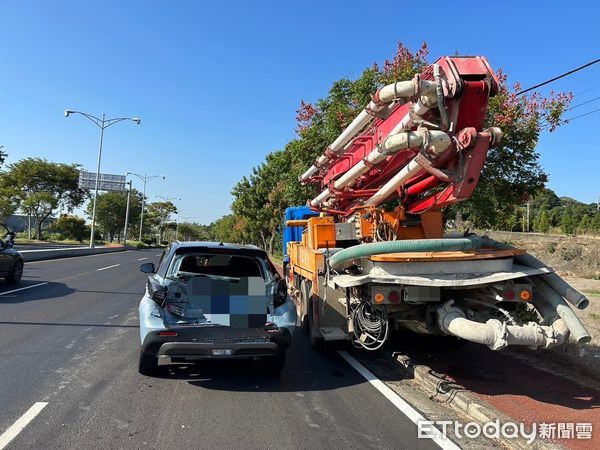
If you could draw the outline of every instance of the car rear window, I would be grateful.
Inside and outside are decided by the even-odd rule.
[[[171,275],[186,274],[200,274],[213,276],[237,278],[250,277],[260,277],[264,278],[260,265],[255,258],[247,256],[219,254],[211,254],[203,253],[201,254],[190,254],[176,255],[171,270]]]

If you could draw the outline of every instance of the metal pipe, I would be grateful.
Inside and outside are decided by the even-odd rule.
[[[564,321],[569,329],[574,340],[578,343],[589,343],[591,340],[591,336],[582,323],[568,305],[560,294],[551,287],[540,277],[531,277],[532,282],[541,296],[537,301],[546,301],[551,307]]]
[[[414,147],[421,147],[425,139],[424,133],[409,131],[388,136],[380,145],[369,153],[365,159],[360,161],[338,179],[334,183],[334,188],[339,190],[351,185],[361,176],[370,170],[373,165],[377,165],[384,161],[387,157],[395,154],[402,150]],[[437,154],[441,153],[451,145],[451,139],[447,134],[441,131],[432,130],[434,131],[427,131],[430,148]],[[317,197],[311,201],[311,205],[315,207],[322,203],[331,195],[328,188]]]
[[[94,248],[95,219],[96,215],[96,209],[98,193],[99,181],[100,169],[102,152],[103,140],[103,135],[105,127],[105,114],[102,115],[100,130],[101,128],[100,139],[97,166],[96,178],[94,196],[92,218],[90,238],[90,242],[89,247]]]
[[[130,198],[132,187],[132,182],[131,179],[128,183],[129,187],[127,195],[126,212],[125,217],[124,236],[123,245],[126,246],[127,244],[127,236],[128,228],[129,214],[130,202]]]
[[[521,345],[535,348],[540,347],[549,347],[563,344],[569,336],[569,330],[563,320],[558,319],[548,326],[543,326],[533,322],[522,325],[509,325],[497,319],[490,319],[483,323],[467,319],[463,310],[452,305],[454,300],[450,300],[438,309],[438,326],[445,333],[453,335],[472,342],[486,345],[493,350],[499,350],[509,345]]]
[[[551,272],[540,276],[547,283],[556,291],[570,303],[581,310],[585,309],[589,304],[589,300],[581,293],[571,286],[555,273]],[[515,261],[520,264],[529,267],[537,269],[552,269],[541,261],[530,254],[515,255]],[[513,249],[514,247],[507,245],[486,237],[482,238],[485,246],[502,249]]]
[[[397,82],[384,86],[376,92],[372,100],[333,142],[328,147],[328,151],[338,155],[345,151],[345,146],[355,134],[361,130],[365,125],[373,119],[373,114],[381,111],[395,100],[419,97],[418,101],[412,106],[411,110],[393,130],[390,134],[394,134],[412,127],[416,116],[420,117],[428,111],[430,107],[437,103],[436,82],[414,78],[413,80]],[[316,162],[305,173],[300,176],[300,181],[306,181],[318,172],[319,168],[326,167],[331,161],[326,152],[318,158]]]

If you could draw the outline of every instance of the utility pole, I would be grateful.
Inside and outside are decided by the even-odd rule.
[[[141,209],[139,236],[138,240],[141,242],[142,238],[143,224],[143,220],[144,216],[146,187],[147,182],[155,178],[160,178],[164,180],[166,177],[162,175],[156,175],[148,176],[147,174],[141,175],[136,173],[128,172],[127,171],[126,176],[133,175],[140,179],[143,183],[143,191]]]
[[[130,120],[134,122],[139,126],[141,122],[141,119],[136,117],[123,117],[106,119],[105,113],[103,114],[101,119],[88,113],[72,110],[65,110],[65,118],[72,114],[78,114],[82,115],[91,121],[101,129],[98,155],[95,186],[93,206],[90,239],[90,248],[94,247],[95,220],[96,216],[96,208],[99,186],[99,181],[103,142],[103,138],[104,130],[110,126],[126,120]]]
[[[527,232],[530,232],[530,202],[528,198],[527,203],[527,221],[526,219],[527,227]]]
[[[124,238],[123,245],[126,246],[127,244],[128,223],[129,219],[130,199],[130,198],[132,187],[132,182],[131,180],[126,183],[130,186],[129,187],[127,195],[126,212],[125,219],[124,234]]]

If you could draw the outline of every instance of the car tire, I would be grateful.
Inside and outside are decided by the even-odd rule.
[[[155,356],[145,353],[141,350],[139,358],[139,364],[138,369],[140,374],[144,375],[149,376],[155,375],[158,371],[158,360]]]
[[[274,356],[262,357],[260,362],[263,369],[268,372],[274,374],[279,374],[283,369],[285,365],[286,351],[276,353]]]
[[[24,264],[22,260],[21,259],[17,259],[13,265],[12,269],[10,273],[5,279],[9,284],[17,284],[21,280],[23,273]]]

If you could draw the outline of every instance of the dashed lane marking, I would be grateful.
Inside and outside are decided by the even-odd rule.
[[[0,436],[0,450],[4,449],[37,415],[47,406],[48,402],[37,402],[28,410],[10,427]]]
[[[113,265],[97,269],[95,270],[97,271],[101,271],[120,266],[120,264],[115,264]]]
[[[410,405],[391,389],[387,386],[357,360],[345,351],[338,351],[339,355],[358,372],[374,387],[417,426],[419,422],[426,421],[425,417]],[[444,435],[436,428],[431,425],[426,428],[430,438],[441,448],[445,450],[459,450],[460,448]]]
[[[143,260],[150,259],[148,257],[144,257],[142,258],[138,258],[137,261],[142,261]]]
[[[48,282],[43,282],[37,284],[24,287],[8,291],[0,292],[0,296],[2,296],[16,292],[25,290],[37,287],[48,284]]]
[[[132,252],[132,250],[124,250],[126,251],[112,252],[102,253],[90,255],[85,255],[69,257],[44,260],[25,262],[25,264],[35,264],[53,262],[57,262],[64,261],[77,258],[78,259],[85,258],[89,258],[101,256],[121,254]]]

